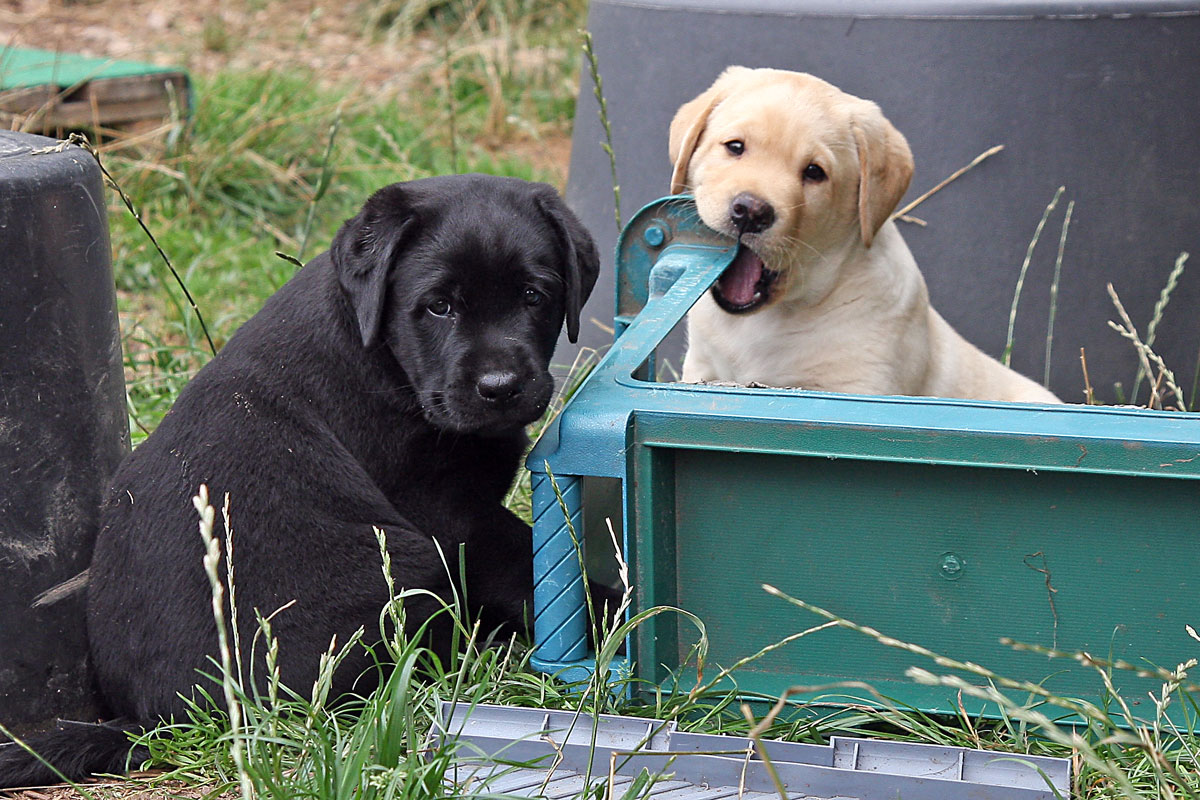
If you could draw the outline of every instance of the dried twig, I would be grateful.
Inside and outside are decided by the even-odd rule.
[[[1051,576],[1046,555],[1040,550],[1024,557],[1023,562],[1026,566],[1044,576],[1050,610],[1052,614],[1053,622],[1052,647],[1057,650],[1057,636],[1059,624],[1059,617],[1054,596],[1058,590],[1051,584]],[[1030,559],[1038,557],[1042,558],[1042,567],[1030,563]]]
[[[932,188],[918,197],[907,205],[892,214],[892,219],[903,219],[924,226],[924,221],[908,217],[909,213],[927,199],[986,159],[1004,150],[1004,145],[997,145],[992,147],[975,157],[971,162],[957,170]]]

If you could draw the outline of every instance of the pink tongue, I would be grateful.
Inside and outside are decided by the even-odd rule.
[[[749,304],[754,300],[756,287],[762,276],[764,263],[755,253],[745,246],[740,246],[732,264],[723,272],[718,281],[721,293],[728,302],[737,306]]]

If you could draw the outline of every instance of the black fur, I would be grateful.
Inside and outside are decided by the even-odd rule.
[[[75,722],[60,720],[54,730],[36,737],[31,744],[39,753],[52,754],[54,770],[16,743],[0,744],[0,788],[43,786],[60,782],[59,772],[76,780],[93,773],[119,773],[125,771],[127,762],[138,763],[145,760],[149,754],[145,748],[130,748],[130,733],[140,733],[145,726],[117,720],[101,724]]]
[[[456,573],[459,547],[465,547],[467,597],[486,628],[525,625],[533,594],[530,529],[501,505],[527,443],[524,427],[544,412],[554,387],[547,367],[564,321],[573,340],[599,268],[596,248],[550,186],[483,176],[450,176],[392,185],[379,191],[340,229],[330,250],[303,267],[186,387],[157,430],[122,463],[105,506],[88,582],[88,627],[92,662],[103,697],[114,714],[145,725],[182,712],[216,649],[216,632],[192,497],[203,482],[218,509],[229,493],[240,637],[247,652],[257,627],[253,610],[265,615],[295,601],[272,620],[283,682],[306,695],[333,636],[343,643],[360,626],[373,633],[387,596],[373,525],[385,530],[397,587],[429,589],[445,597],[462,576],[448,574],[435,540]],[[29,742],[71,778],[120,769],[130,748],[118,728],[72,726]],[[0,787],[45,777],[10,747],[0,752]],[[371,663],[361,650],[340,667],[333,693],[346,692]],[[417,597],[406,602],[409,624],[423,623],[439,604]],[[448,639],[436,616],[432,640],[444,652]]]

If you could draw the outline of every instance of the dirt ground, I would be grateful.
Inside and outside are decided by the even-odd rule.
[[[148,789],[145,785],[134,782],[95,781],[83,785],[95,800],[188,800],[199,800],[212,790],[202,787],[187,786],[178,782],[166,782],[154,789]],[[8,793],[0,791],[0,796],[14,800],[84,800],[82,795],[71,787],[63,786],[17,791]],[[226,793],[209,800],[234,800],[236,793]]]
[[[353,85],[385,95],[402,91],[415,80],[421,79],[440,58],[439,45],[431,36],[380,33],[380,28],[369,19],[371,3],[329,3],[316,0],[188,0],[0,0],[0,47],[32,47],[93,56],[144,61],[158,65],[184,67],[196,77],[221,70],[308,67],[328,86]],[[555,177],[560,188],[565,184],[571,141],[566,133],[545,132],[536,140],[503,142],[506,152],[526,158]]]
[[[223,68],[285,67],[295,64],[307,65],[333,83],[350,77],[371,89],[401,88],[417,66],[433,57],[434,41],[411,37],[399,48],[393,37],[370,35],[369,24],[355,4],[325,4],[311,0],[262,0],[234,4],[219,0],[91,0],[0,0],[0,46],[36,47],[95,56],[147,61],[163,66],[181,66],[203,75]]]

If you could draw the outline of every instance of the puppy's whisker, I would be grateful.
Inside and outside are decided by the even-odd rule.
[[[797,241],[796,244],[805,248],[813,254],[818,260],[823,261],[825,260],[825,254],[809,243],[802,241]]]
[[[809,243],[798,237],[790,235],[782,235],[774,237],[769,247],[765,247],[762,255],[766,256],[768,262],[773,261],[785,260],[793,254],[795,249],[803,248],[809,251],[819,259],[824,260],[825,254]]]
[[[793,204],[779,207],[785,210],[789,211],[805,207],[807,203],[803,198],[797,202]]]

